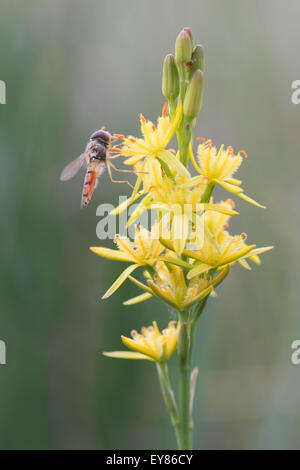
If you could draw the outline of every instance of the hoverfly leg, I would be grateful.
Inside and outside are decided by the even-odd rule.
[[[129,170],[121,169],[117,168],[114,164],[110,163],[110,165],[115,171],[124,172],[131,173],[135,173],[137,172],[133,170]]]
[[[132,189],[134,189],[133,185],[128,181],[126,181],[114,180],[112,176],[111,169],[112,168],[110,168],[112,164],[108,161],[107,164],[108,173],[110,178],[111,182],[116,183],[125,183],[129,185]]]

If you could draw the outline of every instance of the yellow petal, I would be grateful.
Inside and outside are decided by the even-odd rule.
[[[184,308],[189,308],[193,305],[201,300],[211,293],[213,290],[213,286],[209,286],[208,288],[204,289],[201,293],[196,296],[195,296],[189,301],[184,303]]]
[[[192,164],[197,172],[201,174],[202,174],[202,170],[201,169],[198,165],[195,159],[192,148],[192,143],[190,143],[189,146],[189,153],[190,159],[192,163]]]
[[[151,201],[152,195],[153,194],[149,193],[141,200],[139,204],[130,217],[126,225],[126,228],[128,228],[137,218],[147,209],[146,204]]]
[[[238,195],[238,196],[247,202],[248,202],[258,207],[262,208],[266,208],[267,207],[260,204],[253,199],[246,195],[247,194],[241,193],[236,195]]]
[[[256,246],[257,245],[249,245],[236,252],[231,255],[224,258],[223,259],[218,265],[220,266],[224,266],[226,264],[232,263],[235,261],[236,261],[241,258],[247,258],[249,254]]]
[[[178,187],[183,188],[188,188],[196,186],[198,184],[203,183],[203,176],[197,176],[190,178],[186,183],[179,185],[178,186]]]
[[[144,176],[144,171],[145,161],[143,161],[141,167],[140,166],[140,171],[138,172],[138,176],[133,190],[132,195],[131,197],[134,198],[138,193],[138,191],[143,180]]]
[[[121,338],[125,346],[129,347],[128,348],[146,355],[150,357],[155,360],[159,360],[159,356],[149,347],[142,344],[137,343],[136,341],[130,338],[124,337],[126,336],[121,336]]]
[[[129,276],[128,279],[136,285],[136,286],[149,293],[152,294],[152,292],[150,288],[139,281],[133,277],[131,276]]]
[[[246,260],[247,259],[239,259],[238,261],[241,266],[245,269],[247,270],[251,270],[252,269]]]
[[[127,278],[139,265],[138,264],[135,264],[128,266],[122,273],[108,290],[103,296],[102,299],[105,299],[112,295],[122,284]]]
[[[118,206],[110,212],[110,215],[117,215],[121,213],[133,202],[141,196],[143,195],[143,192],[140,192],[136,194],[135,195],[128,198]]]
[[[164,294],[164,292],[151,280],[147,280],[148,284],[152,291],[154,295],[163,301],[168,304],[173,308],[180,310],[181,310],[181,307],[175,303],[168,297]]]
[[[152,294],[148,293],[144,293],[128,300],[123,302],[123,305],[129,306],[132,305],[142,302],[151,298],[152,296]]]
[[[222,269],[221,273],[212,280],[212,284],[214,288],[218,286],[225,278],[228,275],[230,268],[229,264]]]
[[[265,252],[272,250],[275,247],[273,246],[269,246],[267,247],[263,247],[254,249],[249,253],[244,257],[249,257],[256,256]]]
[[[225,206],[221,204],[216,204],[204,203],[202,204],[206,210],[209,210],[221,213],[226,215],[235,216],[233,215],[238,215],[238,212],[234,210],[226,208]]]
[[[230,183],[228,184],[236,185],[238,186],[242,184],[242,181],[235,178],[226,178],[225,181],[226,182]]]
[[[172,119],[164,140],[163,145],[164,143],[164,147],[166,147],[172,138],[176,131],[178,127],[180,121],[182,117],[182,113],[183,107],[182,101],[179,101],[174,115]]]
[[[191,269],[187,275],[188,280],[189,279],[191,279],[194,277],[204,273],[212,269],[212,266],[202,263],[200,264],[199,264],[192,269]]]
[[[158,156],[169,168],[176,171],[178,175],[184,176],[186,178],[190,178],[190,174],[186,167],[170,152],[166,150],[165,150],[158,152]]]
[[[126,165],[130,165],[130,166],[134,165],[138,162],[143,158],[146,156],[144,155],[139,154],[128,158],[122,162]]]
[[[166,255],[164,255],[160,257],[160,260],[163,261],[188,269],[192,268],[191,267],[191,265],[181,259],[174,256]]]
[[[143,354],[137,352],[129,351],[114,351],[112,352],[103,352],[103,354],[104,356],[113,358],[130,359],[141,360],[141,359],[153,361],[151,358]]]
[[[174,248],[177,255],[181,255],[184,249],[186,242],[188,236],[189,228],[190,217],[186,215],[182,214],[177,214],[175,213],[173,217],[173,228]]]
[[[250,245],[229,256],[224,258],[219,264],[219,266],[223,266],[223,265],[231,263],[241,258],[247,257],[252,250],[257,246],[255,245]]]
[[[133,262],[136,260],[128,254],[122,252],[118,250],[115,250],[103,247],[90,247],[90,250],[94,253],[102,257],[113,260],[125,261],[129,262]]]
[[[230,184],[225,182],[225,181],[217,179],[214,179],[214,183],[215,182],[219,184],[225,189],[235,194],[242,193],[243,191],[243,189],[235,185]]]

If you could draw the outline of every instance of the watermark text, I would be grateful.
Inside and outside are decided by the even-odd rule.
[[[0,80],[0,104],[6,104],[6,85],[4,81],[2,80]]]
[[[294,340],[291,345],[291,348],[294,350],[291,356],[291,361],[293,365],[300,365],[300,340]]]
[[[0,340],[0,365],[5,365],[6,363],[6,343],[2,340]]]

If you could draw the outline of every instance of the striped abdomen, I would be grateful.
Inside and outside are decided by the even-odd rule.
[[[98,161],[92,163],[88,166],[84,181],[81,203],[81,207],[86,206],[87,206],[90,201],[96,185],[98,177],[100,174],[101,170],[103,170],[106,163],[102,160],[96,160]]]

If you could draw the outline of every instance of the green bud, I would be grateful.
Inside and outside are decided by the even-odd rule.
[[[175,56],[177,64],[181,64],[189,62],[191,60],[193,49],[193,41],[192,34],[190,28],[184,28],[179,34],[177,37],[175,44]]]
[[[201,109],[202,104],[203,88],[203,72],[199,69],[194,72],[194,73],[192,78],[187,88],[186,94],[184,99],[183,110],[184,114],[187,118],[191,120],[197,117]]]
[[[192,54],[192,56],[191,61],[187,64],[188,66],[188,77],[190,81],[194,73],[197,69],[200,69],[203,73],[204,71],[204,49],[202,45],[196,45]]]
[[[169,100],[175,100],[179,94],[179,75],[178,70],[176,64],[174,55],[168,54],[165,59],[163,65],[162,88],[162,92],[165,97]]]
[[[184,362],[187,360],[189,351],[190,344],[189,339],[189,334],[187,329],[187,325],[186,323],[182,323],[180,327],[179,333],[178,336],[178,354],[182,362]]]

